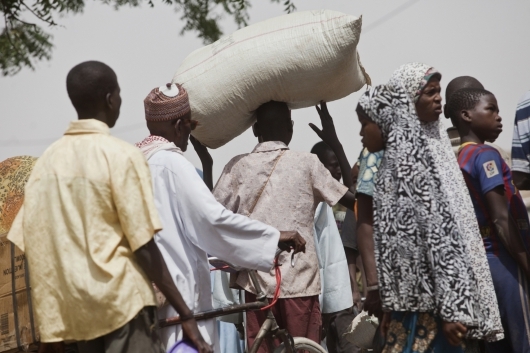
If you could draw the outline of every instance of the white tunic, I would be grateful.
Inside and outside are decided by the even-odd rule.
[[[196,171],[194,167],[180,152],[161,150],[152,155],[148,161],[153,180],[155,203],[161,219],[163,228],[154,238],[164,258],[174,282],[190,309],[196,312],[212,309],[212,300],[209,265],[207,259],[208,254],[228,261],[240,267],[262,271],[270,270],[279,239],[279,231],[265,224],[231,212],[217,202]],[[205,341],[213,345],[218,353],[218,348],[215,319],[198,322],[200,331]],[[168,349],[177,341],[183,338],[180,325],[161,329],[161,336]],[[159,319],[178,315],[171,305],[166,305],[159,310]]]
[[[353,304],[349,273],[346,256],[343,245],[335,220],[331,207],[324,203],[320,203],[316,209],[314,223],[314,234],[316,247],[320,270],[322,291],[319,297],[321,309],[322,313],[332,313],[351,308]]]

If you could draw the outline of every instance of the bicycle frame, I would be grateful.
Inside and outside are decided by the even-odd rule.
[[[267,296],[263,291],[259,283],[256,270],[247,270],[249,276],[253,285],[256,290],[256,302],[235,305],[201,312],[194,314],[195,320],[203,320],[240,312],[252,310],[260,310],[268,305]],[[294,341],[291,335],[285,329],[280,329],[272,312],[271,307],[267,311],[267,317],[265,321],[262,325],[252,345],[249,349],[248,353],[256,353],[263,341],[268,336],[279,338],[285,345],[287,353],[294,353]],[[159,320],[159,327],[166,327],[174,325],[181,324],[180,316],[176,316],[170,318]],[[275,257],[276,262],[281,252],[281,250],[277,250]]]

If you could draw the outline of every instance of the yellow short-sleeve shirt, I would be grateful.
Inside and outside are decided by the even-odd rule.
[[[145,306],[156,304],[152,287],[149,280],[134,259],[134,251],[151,240],[162,227],[154,204],[151,176],[145,159],[137,148],[110,135],[108,126],[96,119],[73,121],[64,136],[49,147],[37,161],[26,186],[23,206],[12,224],[8,238],[27,254],[35,310],[42,342],[70,340],[89,340],[109,333],[126,324]]]

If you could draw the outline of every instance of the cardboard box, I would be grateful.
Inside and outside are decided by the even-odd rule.
[[[29,274],[26,270],[27,264],[24,254],[3,236],[0,239],[0,352],[20,352],[36,351],[39,338],[37,324],[33,310],[31,298],[31,289],[29,285]],[[14,281],[14,292],[13,289],[13,279]]]

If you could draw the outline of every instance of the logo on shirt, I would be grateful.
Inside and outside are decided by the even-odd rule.
[[[497,167],[495,161],[491,160],[492,161],[485,162],[483,165],[483,167],[487,177],[490,178],[499,174],[498,168]]]

